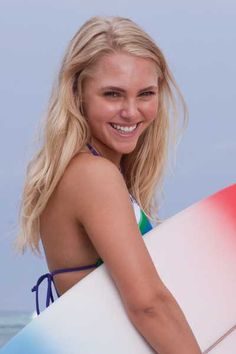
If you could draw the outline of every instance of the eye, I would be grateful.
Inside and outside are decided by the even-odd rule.
[[[115,91],[106,91],[105,93],[104,91],[104,96],[108,97],[112,97],[117,98],[115,97],[120,97],[120,93]]]
[[[156,92],[152,91],[147,91],[143,92],[139,95],[144,96],[149,96],[156,95]]]

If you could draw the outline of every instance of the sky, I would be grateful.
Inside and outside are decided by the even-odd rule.
[[[41,119],[46,109],[53,81],[56,76],[64,51],[73,35],[88,18],[95,15],[116,15],[131,18],[152,36],[163,52],[185,99],[189,110],[189,124],[177,151],[177,157],[174,173],[167,174],[164,185],[164,199],[161,205],[160,214],[162,218],[167,218],[203,198],[235,182],[236,178],[235,158],[236,154],[236,119],[235,115],[236,89],[235,81],[236,77],[236,5],[234,1],[201,0],[194,2],[180,0],[176,1],[127,1],[112,2],[103,0],[97,1],[50,1],[2,0],[0,7],[0,44],[1,48],[0,85],[1,116],[0,121],[0,264],[1,277],[0,288],[0,310],[34,311],[34,296],[30,291],[39,276],[47,271],[44,257],[40,258],[28,252],[23,256],[15,254],[13,243],[17,233],[18,214],[26,166],[35,149],[35,140]]]

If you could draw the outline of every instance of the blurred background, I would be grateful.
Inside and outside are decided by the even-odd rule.
[[[34,296],[31,292],[31,288],[39,276],[47,270],[44,258],[39,258],[27,252],[24,256],[16,255],[12,244],[17,232],[18,213],[26,166],[35,149],[34,140],[47,105],[53,81],[57,73],[65,49],[69,41],[85,20],[94,15],[116,15],[128,17],[135,21],[153,37],[163,52],[188,105],[190,117],[189,125],[179,146],[175,173],[167,176],[165,183],[165,198],[162,203],[160,216],[166,218],[197,201],[235,182],[236,178],[235,158],[236,152],[236,122],[235,118],[236,80],[236,3],[232,0],[169,1],[148,0],[144,2],[121,0],[119,2],[70,0],[57,2],[49,0],[32,1],[20,0],[2,0],[0,7],[0,44],[1,48],[0,83],[1,116],[0,121],[0,243],[0,269],[1,274],[0,289],[0,327],[5,325],[10,313],[18,313],[19,323],[15,327],[16,332],[34,310]]]

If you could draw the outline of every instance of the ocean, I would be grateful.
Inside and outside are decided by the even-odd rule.
[[[9,311],[0,311],[0,347],[1,347],[7,342],[17,333],[28,323],[31,321],[32,317],[32,312]]]

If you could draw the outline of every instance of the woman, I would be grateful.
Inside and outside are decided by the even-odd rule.
[[[37,292],[39,284],[45,277],[54,282],[56,290],[59,296],[104,262],[118,289],[128,315],[133,324],[159,354],[169,353],[194,354],[200,353],[200,349],[182,312],[172,295],[160,279],[142,239],[132,206],[141,208],[147,230],[152,227],[147,217],[151,218],[154,210],[153,197],[155,188],[161,185],[167,158],[169,137],[169,110],[174,107],[173,88],[181,96],[168,68],[164,57],[159,48],[147,34],[131,20],[119,17],[94,17],[87,21],[75,35],[70,44],[62,64],[57,84],[50,101],[45,128],[44,143],[40,151],[30,163],[28,167],[21,209],[21,232],[19,238],[19,246],[23,251],[28,245],[35,251],[39,251],[39,239],[42,243],[50,272],[40,278],[33,290]],[[53,298],[49,287],[47,305]]]

